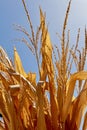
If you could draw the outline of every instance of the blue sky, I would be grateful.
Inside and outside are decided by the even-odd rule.
[[[35,63],[35,60],[31,53],[26,46],[22,43],[16,42],[12,42],[17,38],[22,38],[23,36],[23,34],[15,30],[13,24],[19,24],[25,27],[28,31],[28,32],[30,31],[29,26],[27,22],[27,18],[22,4],[22,0],[11,0],[5,1],[7,0],[1,0],[0,3],[0,44],[6,51],[11,59],[13,56],[13,48],[15,45],[17,49],[22,60],[23,64],[24,67],[27,72],[30,71],[36,72],[37,71],[37,67]],[[49,30],[51,37],[52,42],[55,44],[55,43],[60,44],[57,38],[56,33],[57,31],[61,36],[62,29],[65,13],[69,0],[35,0],[37,1],[33,0],[32,1],[26,0],[26,2],[31,18],[33,24],[35,29],[37,28],[37,25],[39,25],[39,6],[41,6],[43,11],[47,12],[46,13],[46,22],[49,23]],[[71,40],[71,44],[74,44],[76,41],[76,36],[79,26],[81,29],[81,33],[80,44],[81,48],[84,44],[84,30],[85,26],[87,23],[87,18],[86,14],[87,10],[87,4],[86,0],[82,0],[76,1],[78,0],[72,0],[71,8],[69,16],[68,25],[68,29],[70,29],[70,31],[71,37],[70,35]]]

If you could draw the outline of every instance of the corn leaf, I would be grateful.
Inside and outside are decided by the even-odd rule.
[[[47,75],[47,70],[50,74],[49,70],[50,72],[50,65],[53,65],[49,63],[52,61],[52,44],[50,38],[50,36],[46,27],[45,22],[45,16],[44,16],[42,11],[40,8],[40,15],[41,29],[42,32],[41,39],[42,44],[41,49],[42,59],[41,74],[41,80],[45,80]]]
[[[36,73],[32,73],[30,71],[27,75],[27,78],[34,87],[36,86]]]
[[[76,80],[86,80],[87,78],[87,72],[83,71],[75,73],[73,75],[72,74],[70,78],[67,82],[67,87],[68,89],[65,101],[62,111],[62,121],[64,122],[66,119],[68,112],[69,108],[71,104],[72,99],[74,91]]]
[[[87,111],[84,118],[83,130],[86,130],[87,128]]]
[[[41,39],[42,44],[41,49],[42,59],[41,74],[41,80],[46,80],[46,76],[48,75],[49,82],[50,98],[51,104],[51,108],[52,124],[52,128],[56,130],[57,130],[57,125],[58,127],[57,123],[58,117],[58,106],[55,95],[55,90],[54,75],[54,68],[52,58],[52,45],[49,33],[47,28],[45,24],[45,15],[43,15],[43,13],[41,9],[40,10],[40,14],[41,28],[42,32]],[[55,110],[55,114],[54,112]]]
[[[11,75],[12,76],[17,80],[20,85],[22,81],[22,85],[27,89],[28,89],[28,93],[30,94],[30,97],[35,99],[36,97],[36,90],[34,86],[33,88],[33,85],[28,81],[30,80],[28,80],[23,76],[18,73],[10,73]]]
[[[4,49],[0,46],[0,62],[1,62],[8,68],[14,69],[13,68],[11,61],[9,59],[7,54]]]
[[[14,60],[15,68],[16,72],[17,72],[25,77],[27,76],[26,72],[25,72],[23,67],[22,64],[21,60],[17,51],[15,47],[14,49]]]
[[[37,129],[40,130],[46,130],[46,126],[44,112],[44,97],[42,89],[44,84],[44,81],[43,83],[39,82],[37,85],[37,89],[38,103],[38,114],[37,125]]]

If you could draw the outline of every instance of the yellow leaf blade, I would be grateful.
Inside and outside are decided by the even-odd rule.
[[[74,91],[76,80],[86,80],[87,78],[87,72],[83,71],[79,71],[81,72],[73,73],[75,74],[71,75],[70,79],[67,81],[67,87],[68,89],[65,101],[62,111],[62,116],[61,116],[63,123],[65,121],[68,113],[69,108],[71,104],[72,99]]]
[[[39,82],[37,85],[37,89],[38,103],[38,113],[37,126],[37,130],[46,130],[45,116],[44,113],[44,96],[42,91],[43,85],[44,87],[44,82]]]
[[[84,130],[86,130],[87,128],[87,112],[86,112],[84,120],[83,129]]]
[[[51,42],[49,33],[47,28],[45,24],[45,17],[41,9],[40,10],[40,15],[41,29],[42,33],[41,38],[42,42],[41,40],[42,43],[41,48],[42,59],[41,74],[41,80],[45,80],[46,78],[47,72],[51,73],[50,72],[50,66],[52,66],[52,43]]]
[[[32,73],[30,72],[27,74],[27,78],[35,88],[36,85],[36,73]]]
[[[14,60],[15,68],[16,72],[17,72],[25,77],[27,76],[27,75],[24,70],[24,68],[23,68],[21,60],[17,51],[15,47],[14,49]]]

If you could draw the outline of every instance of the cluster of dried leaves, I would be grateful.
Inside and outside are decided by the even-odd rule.
[[[36,73],[26,73],[22,65],[21,60],[17,51],[14,47],[14,64],[10,61],[5,51],[0,46],[0,112],[3,121],[0,121],[0,130],[78,130],[80,127],[82,118],[84,114],[83,130],[87,130],[87,111],[85,114],[85,110],[87,106],[87,71],[84,71],[85,61],[86,61],[87,45],[87,34],[85,28],[85,46],[81,52],[78,48],[78,45],[80,33],[80,29],[79,28],[76,43],[70,50],[69,45],[70,42],[69,37],[69,30],[68,35],[66,40],[66,28],[71,2],[70,0],[67,10],[64,23],[62,35],[60,39],[61,45],[61,49],[55,45],[53,46],[51,42],[49,33],[45,21],[45,16],[40,7],[40,25],[37,30],[36,34],[35,34],[30,17],[25,4],[24,0],[22,0],[26,14],[27,16],[31,31],[31,37],[26,29],[18,25],[17,24],[16,29],[23,32],[28,38],[31,43],[30,45],[27,40],[23,38],[20,40],[25,43],[35,56],[37,61],[38,68],[39,74],[39,81],[40,82],[36,83]],[[76,73],[72,74],[71,73],[73,63],[75,63],[77,71]],[[77,97],[74,96],[74,91],[77,85],[78,93]],[[39,53],[41,57],[41,60],[39,60]],[[40,48],[39,44],[40,42]],[[48,94],[45,93],[48,92]]]

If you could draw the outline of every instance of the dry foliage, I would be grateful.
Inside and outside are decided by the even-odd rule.
[[[28,38],[29,42],[25,38],[19,40],[24,42],[34,55],[36,58],[38,67],[39,75],[39,81],[40,82],[36,83],[36,74],[30,72],[27,74],[24,70],[22,63],[16,48],[14,48],[14,65],[12,64],[3,48],[0,46],[0,113],[2,116],[3,121],[0,121],[0,130],[78,130],[80,127],[82,118],[85,110],[87,106],[87,71],[84,70],[86,58],[87,48],[87,33],[85,28],[85,46],[81,52],[78,48],[78,44],[80,35],[80,28],[78,31],[76,43],[70,50],[69,43],[70,45],[69,32],[66,39],[66,28],[71,2],[71,0],[70,1],[67,9],[63,27],[62,35],[60,39],[61,45],[61,49],[56,45],[52,45],[49,33],[45,21],[45,16],[40,7],[40,24],[35,34],[33,27],[28,10],[27,11],[26,5],[24,0],[22,0],[24,7],[28,20],[30,27],[31,32],[31,36],[25,28],[19,25],[15,25],[16,29],[24,33]],[[87,130],[87,111],[85,114],[83,126],[83,130]],[[74,74],[71,74],[73,67],[74,62],[77,70]],[[73,95],[76,88],[78,89],[78,96]],[[39,53],[41,56],[41,60],[39,60]],[[48,92],[50,96],[46,95],[46,92]]]

